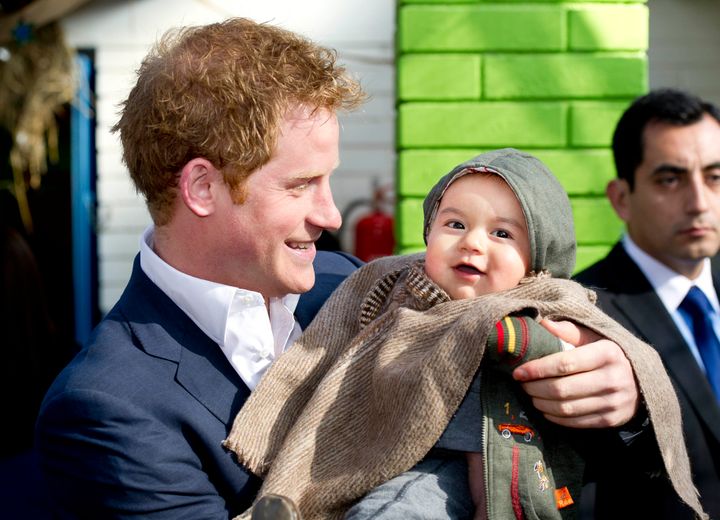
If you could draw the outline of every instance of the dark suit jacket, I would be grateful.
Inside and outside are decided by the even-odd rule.
[[[605,258],[577,275],[575,279],[597,291],[599,305],[604,311],[658,351],[675,386],[683,413],[683,426],[695,483],[701,494],[701,502],[711,517],[720,519],[720,408],[703,373],[661,301],[642,272],[626,253],[619,242]],[[665,481],[660,478],[650,478],[627,467],[617,466],[616,470],[598,478],[596,509],[599,518],[647,518],[675,520],[693,517],[690,512],[675,500]],[[716,258],[711,262],[715,289],[720,293],[720,259]]]
[[[258,479],[245,471],[221,445],[236,414],[250,393],[219,348],[144,274],[136,257],[131,279],[119,302],[101,322],[87,345],[58,377],[44,399],[36,429],[36,440],[43,468],[58,517],[95,519],[132,518],[207,520],[234,517],[251,503],[259,484]],[[317,253],[315,288],[300,299],[296,316],[304,327],[336,286],[360,264],[358,260],[343,254]]]

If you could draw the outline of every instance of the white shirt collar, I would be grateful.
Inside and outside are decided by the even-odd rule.
[[[267,309],[260,293],[229,286],[190,276],[172,267],[159,257],[153,250],[153,225],[144,231],[140,241],[140,265],[147,276],[210,338],[217,343],[236,371],[252,391],[273,360],[283,352],[300,335],[300,328],[293,316],[300,296],[293,293],[282,298],[272,298]]]
[[[717,313],[720,309],[718,298],[713,284],[710,260],[709,258],[704,259],[701,273],[698,278],[692,280],[674,271],[651,256],[637,246],[627,234],[622,239],[624,248],[632,260],[636,263],[648,280],[669,312],[673,314],[694,284],[704,292]]]

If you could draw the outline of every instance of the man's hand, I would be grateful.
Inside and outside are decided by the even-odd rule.
[[[534,406],[550,421],[563,426],[578,428],[601,428],[621,426],[635,415],[639,402],[639,394],[630,364],[618,345],[601,337],[587,328],[578,326],[568,321],[558,322],[544,320],[540,323],[554,335],[571,344],[582,347],[559,353],[525,363],[513,371],[513,377],[521,383],[526,393],[531,396]]]

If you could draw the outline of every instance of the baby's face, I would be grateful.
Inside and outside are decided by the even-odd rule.
[[[515,287],[528,271],[530,262],[530,249],[527,227],[522,209],[513,191],[498,175],[470,173],[454,181],[444,194],[428,235],[425,268],[427,275],[454,299],[470,298]]]

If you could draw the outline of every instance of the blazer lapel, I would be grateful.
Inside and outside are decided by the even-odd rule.
[[[197,400],[224,424],[230,424],[235,415],[249,395],[250,391],[225,357],[219,346],[200,330],[188,316],[167,297],[144,273],[140,267],[138,255],[135,262],[130,282],[119,304],[120,311],[125,315],[131,329],[148,355],[162,358],[177,364],[176,382]]]
[[[183,355],[178,364],[177,381],[182,386],[222,422],[227,425],[231,424],[235,416],[249,396],[251,392],[232,367],[218,345],[205,337],[206,341],[194,343],[182,351]]]
[[[623,292],[614,294],[611,298],[611,302],[625,317],[636,334],[649,343],[661,354],[666,368],[676,382],[679,391],[683,392],[716,437],[720,441],[720,406],[712,406],[716,399],[703,373],[661,301],[639,268],[627,255],[621,246],[617,246],[620,250],[613,250],[612,264],[618,277],[618,287]]]

